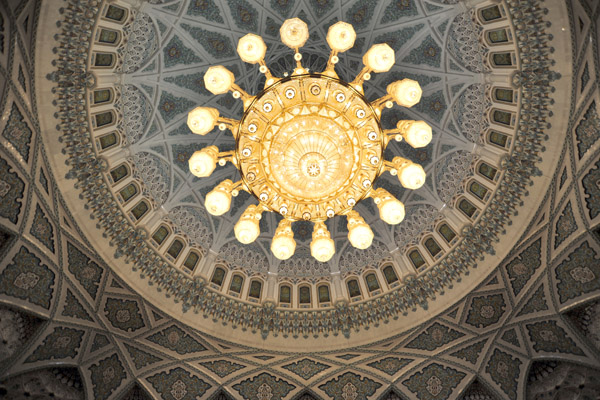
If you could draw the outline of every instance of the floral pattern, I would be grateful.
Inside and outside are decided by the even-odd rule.
[[[443,366],[436,363],[432,363],[417,373],[413,375],[408,379],[404,380],[402,383],[421,400],[432,400],[448,398],[454,388],[458,386],[461,381],[465,378],[466,374],[453,368]]]
[[[328,396],[334,400],[367,400],[383,385],[373,380],[356,374],[351,372],[347,372],[319,386],[319,389],[323,390]]]
[[[50,301],[52,297],[55,278],[55,273],[42,263],[39,258],[22,246],[13,259],[12,263],[7,266],[0,275],[0,294],[4,294],[31,302],[46,309],[50,309]]]
[[[194,400],[200,398],[211,386],[201,379],[180,367],[178,367],[166,372],[162,372],[146,378],[152,385],[155,390],[162,395],[165,400]]]
[[[560,302],[564,303],[569,300],[590,292],[600,289],[600,264],[597,253],[586,240],[563,261],[556,267],[555,273],[557,281],[557,286]]]
[[[289,392],[296,388],[295,386],[282,379],[277,378],[267,373],[263,373],[235,384],[233,387],[240,395],[243,399],[250,400],[281,400],[285,398]]]

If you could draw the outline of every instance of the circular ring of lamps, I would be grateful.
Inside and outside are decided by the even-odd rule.
[[[280,30],[281,41],[295,51],[296,67],[290,76],[280,78],[272,76],[264,61],[267,48],[262,38],[254,34],[247,34],[239,40],[237,50],[242,61],[260,65],[260,72],[266,75],[265,88],[259,96],[252,96],[236,85],[234,74],[222,66],[209,67],[204,77],[206,89],[217,95],[229,92],[244,102],[244,115],[240,121],[220,117],[217,108],[198,107],[188,113],[188,125],[193,134],[206,135],[217,126],[221,130],[230,129],[236,140],[235,151],[220,152],[216,146],[209,146],[194,153],[189,160],[190,172],[198,177],[208,177],[219,166],[231,161],[243,177],[237,182],[226,179],[205,196],[206,211],[215,216],[222,215],[229,210],[232,198],[243,189],[258,198],[258,204],[250,205],[242,214],[234,228],[235,236],[241,243],[250,244],[260,236],[259,222],[263,211],[277,212],[282,216],[271,243],[271,250],[275,257],[282,260],[291,258],[296,248],[292,226],[293,221],[306,220],[315,223],[310,247],[312,256],[321,262],[328,262],[335,254],[335,245],[324,221],[339,215],[346,215],[350,245],[360,249],[368,249],[374,238],[374,232],[354,208],[357,203],[368,197],[372,198],[377,206],[382,220],[389,224],[399,224],[405,217],[404,205],[384,188],[373,188],[377,178],[386,171],[397,176],[401,186],[415,191],[425,183],[426,171],[419,165],[400,156],[385,162],[383,155],[389,140],[404,141],[416,149],[429,145],[432,138],[432,128],[423,121],[399,121],[396,129],[383,130],[380,124],[381,112],[395,103],[403,107],[412,107],[421,100],[422,91],[417,81],[405,79],[388,84],[386,96],[371,102],[364,97],[363,84],[374,73],[388,72],[395,63],[394,50],[386,44],[374,44],[363,56],[364,67],[352,82],[343,82],[335,73],[335,64],[339,61],[338,54],[353,47],[356,35],[352,25],[341,21],[329,27],[326,40],[332,50],[325,72],[313,73],[302,67],[300,49],[309,37],[308,25],[298,18],[285,20]]]

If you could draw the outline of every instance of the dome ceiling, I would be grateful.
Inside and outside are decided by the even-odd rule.
[[[52,1],[0,2],[0,229],[0,397],[124,399],[173,398],[304,400],[329,399],[502,399],[594,397],[598,391],[600,302],[600,153],[598,29],[599,4],[592,0],[469,1],[472,19],[479,26],[484,66],[495,53],[516,48],[517,66],[474,77],[485,85],[484,98],[496,109],[518,112],[515,124],[521,133],[540,129],[549,135],[536,165],[543,173],[529,180],[514,171],[530,168],[534,157],[524,158],[518,147],[530,149],[536,144],[491,122],[488,116],[475,120],[511,138],[510,157],[490,159],[488,135],[480,136],[482,146],[466,152],[498,169],[502,179],[495,184],[480,180],[493,194],[483,203],[465,194],[481,211],[470,223],[451,199],[439,214],[457,233],[456,243],[448,247],[437,232],[432,234],[443,251],[438,262],[460,267],[458,254],[483,251],[469,238],[486,233],[485,224],[502,223],[506,232],[490,242],[495,255],[486,254],[484,260],[456,275],[450,286],[422,297],[428,302],[401,308],[400,296],[409,299],[444,273],[431,260],[421,241],[416,248],[430,264],[413,277],[405,249],[371,248],[365,258],[391,257],[360,274],[354,271],[335,273],[335,265],[326,263],[330,277],[314,279],[308,256],[294,264],[279,264],[265,280],[260,299],[252,302],[249,286],[263,275],[244,266],[254,262],[247,252],[238,269],[220,255],[188,243],[224,243],[219,252],[237,252],[211,224],[179,207],[176,211],[156,207],[164,188],[157,172],[168,158],[153,158],[112,143],[113,138],[125,138],[124,119],[140,106],[149,108],[139,120],[141,136],[161,97],[149,97],[140,85],[123,86],[121,73],[132,24],[154,8],[178,4],[176,14],[185,12],[188,5],[171,2],[159,5],[129,1],[68,0],[60,10]],[[297,304],[297,288],[330,284],[332,296],[347,293],[347,279],[358,278],[362,299],[321,307],[315,292],[309,309]],[[151,243],[163,222],[175,228],[193,217],[195,237],[171,230],[161,247]],[[487,33],[507,25],[519,43],[487,48]],[[509,18],[480,24],[480,10],[499,4]],[[518,105],[499,103],[493,90],[500,87],[518,91]],[[499,194],[510,198],[519,216],[507,220],[488,218],[502,215],[504,204]],[[291,285],[293,303],[286,310],[277,291],[286,281]],[[212,286],[216,263],[228,269],[220,290]],[[123,104],[123,93],[133,87],[147,100]],[[383,293],[371,294],[366,286],[368,273],[374,272]],[[399,276],[394,288],[387,284],[382,268],[391,265]],[[179,237],[186,243],[179,256],[170,261],[169,250]],[[234,273],[246,278],[237,297],[230,289]],[[215,1],[224,20],[229,21],[232,3]],[[140,201],[148,201],[149,208],[137,222],[133,210]],[[340,250],[340,265],[355,263],[356,254]],[[297,2],[312,16],[323,2]],[[513,191],[515,180],[525,187],[520,207]],[[122,161],[134,168],[115,184]],[[129,184],[137,184],[140,191],[127,200]],[[554,113],[531,114],[541,103]],[[461,196],[465,182],[458,182],[454,196]],[[290,67],[284,56],[279,73]],[[285,268],[297,278],[283,277]],[[194,267],[193,251],[201,253]],[[540,124],[540,114],[552,125]]]
[[[462,5],[418,1],[381,3],[365,2],[345,5],[329,2],[315,9],[309,2],[273,2],[262,5],[244,1],[218,3],[190,1],[144,7],[131,26],[131,34],[123,56],[122,99],[126,138],[136,166],[141,160],[141,177],[158,207],[163,207],[178,231],[185,233],[198,247],[213,250],[229,263],[260,274],[270,271],[278,272],[280,278],[328,279],[332,271],[358,271],[389,258],[389,251],[418,243],[422,231],[433,231],[433,222],[440,217],[439,211],[459,191],[463,178],[469,176],[475,143],[482,143],[480,126],[486,103],[480,72],[485,70],[477,27]],[[426,120],[434,128],[435,142],[427,148],[415,150],[404,143],[393,142],[386,156],[402,155],[422,164],[429,174],[428,187],[416,192],[406,191],[387,173],[375,186],[385,187],[405,202],[408,218],[402,224],[392,227],[380,222],[376,207],[367,200],[358,208],[367,221],[375,223],[376,240],[372,251],[358,251],[348,246],[345,218],[336,218],[328,224],[336,243],[337,255],[328,265],[310,259],[308,247],[311,239],[312,223],[298,223],[293,226],[299,249],[291,260],[281,263],[270,255],[269,247],[278,219],[267,215],[261,226],[263,234],[255,244],[247,246],[237,243],[232,233],[235,222],[246,206],[257,201],[244,192],[234,203],[230,212],[221,217],[209,216],[204,209],[204,195],[223,179],[236,180],[237,170],[231,166],[220,168],[208,179],[198,179],[189,173],[187,160],[194,151],[209,145],[216,145],[223,151],[234,149],[235,142],[230,132],[216,130],[204,137],[193,135],[186,126],[187,111],[198,104],[218,108],[226,117],[241,118],[242,104],[228,95],[214,96],[203,87],[203,74],[210,65],[223,64],[236,73],[236,83],[252,94],[258,93],[264,85],[264,79],[256,67],[242,62],[235,51],[238,39],[248,31],[264,36],[268,46],[266,61],[279,76],[291,72],[294,64],[291,51],[279,41],[279,27],[284,18],[299,16],[310,25],[311,35],[308,44],[302,49],[307,67],[314,71],[322,71],[327,63],[328,49],[325,39],[327,28],[339,19],[351,22],[358,33],[356,45],[341,57],[337,72],[347,81],[352,80],[362,66],[362,54],[374,43],[387,42],[395,49],[397,62],[390,73],[378,74],[365,85],[367,98],[374,99],[384,95],[387,84],[404,76],[420,81],[425,93],[422,102],[413,109],[387,109],[382,120],[384,128],[393,128],[398,119]],[[198,224],[207,228],[212,237],[198,237]],[[248,255],[257,262],[243,263]],[[182,220],[182,211],[190,217]]]
[[[251,3],[244,1],[217,2],[192,0],[143,5],[137,10],[116,5],[102,10],[87,60],[91,74],[81,75],[91,126],[91,137],[64,120],[60,128],[70,134],[65,144],[71,167],[66,178],[75,178],[111,245],[116,245],[115,257],[126,260],[116,268],[124,277],[138,274],[183,304],[183,312],[192,309],[228,323],[261,329],[262,337],[272,334],[312,336],[344,333],[417,311],[423,319],[439,294],[454,288],[454,300],[485,276],[485,268],[465,279],[478,260],[489,254],[488,268],[495,267],[497,252],[506,253],[517,239],[502,234],[531,177],[542,173],[535,165],[540,158],[551,113],[551,83],[561,75],[552,71],[546,34],[541,41],[513,28],[508,8],[494,5],[469,10],[461,3],[425,1],[356,2],[345,4],[328,1],[317,7],[309,1]],[[416,150],[403,143],[393,142],[385,153],[387,160],[399,154],[423,165],[429,175],[425,187],[415,191],[404,191],[395,178],[387,174],[375,182],[405,202],[408,216],[399,226],[384,225],[370,199],[360,203],[358,209],[375,231],[375,241],[367,251],[348,247],[345,217],[337,217],[327,222],[336,244],[336,256],[329,263],[319,263],[310,256],[311,223],[301,222],[293,225],[298,247],[292,259],[280,263],[268,250],[278,219],[270,214],[261,220],[261,237],[249,246],[236,241],[232,229],[243,209],[257,201],[245,191],[234,199],[230,213],[214,218],[204,210],[204,197],[221,179],[237,180],[233,166],[219,167],[210,178],[197,179],[188,172],[187,161],[194,151],[211,144],[226,152],[235,146],[231,134],[217,130],[203,137],[191,134],[186,125],[187,111],[201,104],[216,107],[225,117],[241,118],[241,103],[229,95],[213,96],[203,87],[203,74],[210,65],[223,64],[236,74],[236,83],[254,95],[265,81],[256,67],[240,62],[235,51],[237,40],[248,32],[259,33],[268,44],[266,61],[280,77],[293,67],[292,52],[278,42],[278,25],[291,15],[305,19],[312,33],[307,46],[302,49],[308,69],[323,70],[329,53],[324,39],[327,28],[339,19],[353,23],[358,37],[354,48],[341,55],[338,73],[349,81],[360,71],[362,54],[374,43],[387,42],[396,50],[396,64],[388,74],[376,74],[365,86],[368,99],[381,98],[388,83],[407,76],[420,82],[424,91],[422,102],[410,109],[383,110],[382,127],[391,128],[398,119],[424,120],[433,127],[434,139],[430,146]],[[49,76],[57,82],[70,75],[68,66]],[[554,148],[544,156],[548,163],[557,155]],[[156,290],[142,283],[151,298]],[[517,38],[527,44],[519,52]],[[447,300],[440,300],[435,307],[445,307]],[[304,323],[293,322],[300,315]]]

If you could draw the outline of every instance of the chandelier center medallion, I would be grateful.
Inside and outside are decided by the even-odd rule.
[[[271,86],[253,101],[240,121],[236,154],[244,183],[261,202],[271,210],[293,220],[304,220],[321,221],[347,212],[368,193],[382,166],[383,138],[378,118],[374,110],[362,94],[345,83],[337,79],[317,74],[292,76]]]

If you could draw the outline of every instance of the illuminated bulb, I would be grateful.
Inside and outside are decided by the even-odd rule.
[[[330,238],[330,234],[327,229],[327,228],[323,222],[316,222],[313,230],[311,245],[310,243],[311,254],[314,258],[321,262],[326,262],[330,260],[335,253],[335,248],[334,241]]]
[[[214,170],[215,170],[218,156],[218,148],[215,146],[209,146],[193,153],[189,160],[189,167],[190,171],[194,176],[199,177],[207,177],[211,175]]]
[[[385,200],[378,204],[380,214],[380,218],[385,222],[391,225],[395,225],[400,223],[404,219],[405,215],[405,209],[403,204],[398,200],[392,197],[392,198]]]
[[[218,216],[222,215],[229,210],[231,203],[231,188],[233,184],[231,180],[226,180],[222,182],[210,192],[207,195],[205,199],[205,205],[206,209],[211,215]]]
[[[280,34],[282,42],[287,46],[293,49],[297,49],[303,46],[306,42],[309,36],[308,27],[306,23],[298,18],[294,18],[284,21],[284,22],[280,29]]]
[[[234,227],[234,231],[235,235],[239,242],[243,244],[248,244],[254,242],[260,234],[259,222],[260,218],[260,213],[255,205],[250,205],[244,212]]]
[[[344,22],[340,21],[329,27],[326,39],[331,49],[337,52],[344,52],[353,47],[356,38],[356,34],[354,29],[352,25]]]
[[[235,79],[234,74],[223,66],[213,66],[208,69],[204,76],[204,80],[206,89],[216,95],[221,94],[227,93],[231,88],[234,83]]]
[[[371,246],[374,236],[373,232],[369,226],[360,215],[356,211],[352,210],[347,214],[348,224],[348,238],[351,244],[356,248],[361,249],[365,249]]]
[[[205,135],[211,131],[214,127],[219,117],[219,112],[216,108],[201,107],[197,107],[189,112],[188,115],[187,124],[189,128],[194,134]]]
[[[412,163],[403,167],[398,170],[398,178],[402,186],[408,189],[414,190],[422,187],[425,182],[426,174],[424,170],[421,165]]]
[[[253,34],[249,33],[241,38],[238,43],[237,51],[241,59],[245,62],[253,64],[257,63],[263,59],[266,53],[267,48],[263,40],[260,36]]]
[[[422,94],[422,90],[418,82],[410,79],[405,79],[394,82],[387,86],[387,91],[398,105],[409,108],[415,105],[420,101]]]
[[[294,254],[296,246],[296,242],[293,238],[293,232],[291,228],[291,221],[284,219],[280,221],[280,222],[277,228],[271,244],[271,250],[275,257],[281,260],[287,260]]]
[[[402,135],[408,144],[414,148],[421,148],[427,146],[431,142],[432,138],[432,128],[428,124],[423,121],[400,121],[397,125],[398,129],[403,130]]]
[[[378,44],[374,45],[364,54],[363,59],[363,64],[371,70],[376,73],[385,72],[389,71],[395,62],[395,54],[393,49],[389,45],[385,44]]]

